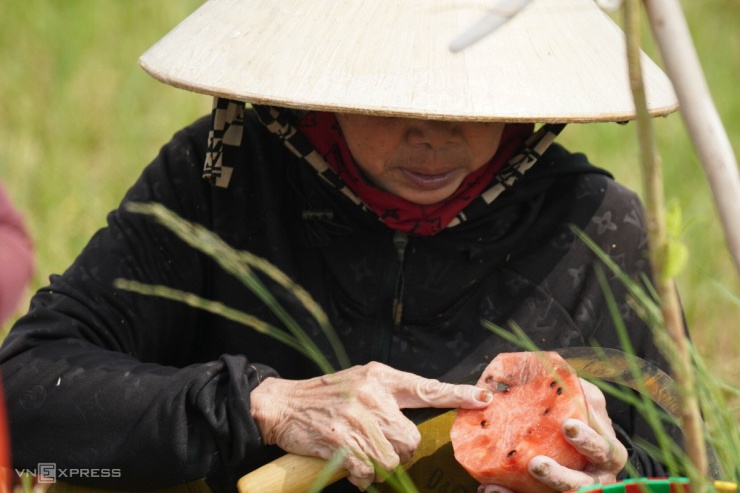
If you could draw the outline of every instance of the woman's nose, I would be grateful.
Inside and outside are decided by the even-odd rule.
[[[461,135],[458,126],[453,122],[426,120],[420,120],[411,125],[407,133],[407,141],[410,146],[427,146],[434,150],[440,149],[448,145],[457,143],[461,141]]]

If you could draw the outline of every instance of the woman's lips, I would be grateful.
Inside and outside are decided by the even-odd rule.
[[[455,181],[457,173],[453,170],[438,174],[422,173],[413,171],[406,169],[401,169],[399,170],[408,184],[414,188],[427,191],[436,190],[446,187]]]

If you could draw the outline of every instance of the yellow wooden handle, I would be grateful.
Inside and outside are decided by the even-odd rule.
[[[245,475],[238,481],[237,486],[239,493],[302,493],[307,491],[309,487],[319,476],[324,470],[329,462],[320,458],[304,456],[289,453]],[[342,478],[347,476],[347,471],[343,468],[339,468],[330,475],[326,482],[328,485]]]
[[[418,426],[421,436],[421,442],[411,460],[404,465],[410,480],[414,483],[420,493],[437,493],[441,491],[475,491],[477,484],[454,459],[449,434],[456,412],[450,411],[423,422]],[[247,474],[238,481],[237,486],[239,493],[305,493],[312,484],[323,472],[328,462],[322,459],[288,454]],[[347,476],[347,471],[341,468],[330,472],[327,478],[322,478],[322,484],[327,485]],[[376,485],[377,490],[390,492],[392,488],[386,488],[382,485]]]

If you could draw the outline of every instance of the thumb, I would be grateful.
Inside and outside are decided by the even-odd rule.
[[[507,488],[501,486],[495,485],[480,485],[478,488],[477,493],[514,493],[513,491]]]
[[[491,402],[493,395],[490,390],[472,385],[457,385],[412,375],[413,377],[404,385],[398,387],[398,391],[395,396],[400,408],[421,408],[425,407],[444,408],[456,408],[475,409],[485,407]]]

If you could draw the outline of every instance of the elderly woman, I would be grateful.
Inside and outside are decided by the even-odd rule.
[[[0,353],[7,392],[14,460],[19,468],[43,463],[98,472],[97,477],[68,477],[68,481],[115,487],[162,488],[204,476],[215,491],[234,491],[238,477],[285,451],[328,458],[341,447],[350,451],[342,462],[351,483],[364,490],[377,477],[372,463],[388,470],[412,456],[420,435],[401,409],[422,407],[481,408],[492,394],[476,386],[442,383],[485,366],[496,353],[516,349],[483,326],[482,320],[505,327],[516,322],[541,349],[597,344],[621,347],[596,270],[596,255],[573,234],[573,225],[588,234],[631,276],[649,275],[641,207],[636,195],[616,183],[608,173],[552,142],[566,122],[626,121],[634,117],[619,29],[589,0],[534,0],[519,12],[487,12],[491,2],[209,1],[142,57],[143,68],[167,83],[215,96],[213,114],[178,132],[145,171],[71,267],[35,295],[30,312],[14,326]],[[264,283],[336,367],[355,365],[327,376],[299,350],[228,319],[177,302],[118,289],[113,281],[123,278],[197,294],[279,326],[281,321],[248,289],[214,261],[147,216],[130,212],[127,203],[157,202],[218,234],[227,244],[269,260],[302,287],[324,308],[349,359],[334,358],[333,346],[293,293],[265,278]],[[559,490],[615,480],[628,461],[643,475],[661,474],[660,465],[634,446],[631,438],[649,433],[632,407],[590,391],[591,422],[581,422],[572,442],[591,462],[583,471],[570,470],[545,457],[535,457],[529,467],[541,482]],[[648,329],[630,308],[619,280],[608,280],[639,357],[662,363]],[[670,84],[655,66],[645,59],[651,113],[665,115],[676,108]],[[482,18],[504,21],[492,34],[454,54],[447,45]],[[345,481],[331,487],[338,491],[353,487]]]

